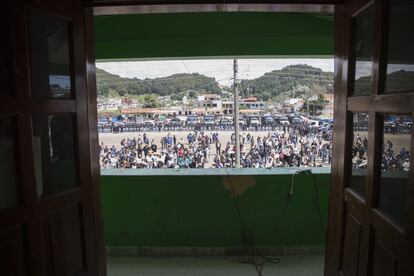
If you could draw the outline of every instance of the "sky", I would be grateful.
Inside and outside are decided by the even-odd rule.
[[[165,60],[143,61],[101,62],[96,63],[97,68],[102,69],[112,74],[118,75],[122,77],[133,78],[135,77],[140,79],[149,78],[165,77],[179,73],[199,73],[209,77],[214,77],[222,85],[229,85],[232,83],[233,71],[233,59],[199,59],[187,60]],[[253,79],[273,70],[278,70],[288,65],[301,64],[307,64],[314,67],[322,69],[324,71],[334,72],[334,59],[290,59],[284,58],[282,59],[238,59],[239,69],[238,78],[243,79]]]

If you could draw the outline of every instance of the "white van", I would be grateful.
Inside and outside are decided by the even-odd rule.
[[[313,120],[309,120],[308,123],[311,128],[319,128],[319,121]]]

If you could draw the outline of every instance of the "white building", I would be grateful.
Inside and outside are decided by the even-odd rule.
[[[290,98],[292,99],[285,100],[283,104],[283,110],[286,112],[295,112],[295,113],[299,112],[302,107],[304,104],[304,100],[300,98]]]
[[[205,108],[214,108],[221,109],[222,107],[222,103],[220,95],[216,94],[203,94],[199,96],[198,96],[197,100],[198,104],[198,107]]]
[[[265,103],[261,101],[257,101],[257,98],[255,97],[247,97],[249,98],[240,99],[239,106],[243,109],[254,109],[252,110],[264,109],[265,107]]]

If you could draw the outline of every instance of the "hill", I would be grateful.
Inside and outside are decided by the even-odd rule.
[[[385,88],[385,93],[396,93],[412,91],[414,90],[414,71],[404,70],[401,70],[390,73],[387,73],[386,77]],[[360,77],[355,81],[354,94],[359,95],[369,94],[371,91],[371,77]]]
[[[297,65],[290,65],[278,70],[274,70],[263,75],[255,79],[249,80],[242,80],[239,86],[239,89],[241,97],[246,97],[251,95],[265,101],[271,99],[281,99],[289,97],[301,97],[314,94],[333,93],[334,72],[325,72],[318,68],[303,64],[299,64]]]
[[[239,87],[240,97],[254,96],[261,100],[280,100],[290,97],[306,97],[315,94],[333,93],[333,88],[334,74],[331,72],[325,72],[318,68],[302,64],[287,66],[279,70],[274,70],[252,80],[241,80]],[[191,98],[195,98],[198,94],[205,93],[212,93],[221,94],[221,91],[215,78],[209,77],[196,73],[184,73],[176,74],[166,77],[151,79],[124,78],[117,75],[111,74],[101,69],[97,69],[97,85],[98,95],[102,97],[114,96],[115,97],[127,95],[142,95],[153,94],[163,96],[169,95],[174,100],[180,100],[185,95]]]
[[[220,89],[215,79],[196,73],[189,74],[185,73],[176,74],[166,77],[152,79],[124,78],[117,75],[111,74],[101,69],[97,68],[96,70],[97,82],[97,88],[98,96],[106,97],[111,96],[137,95],[154,94],[162,96],[170,95],[174,98],[181,100],[181,97],[186,95],[189,90],[193,95],[189,96],[195,97],[197,93],[220,93]]]

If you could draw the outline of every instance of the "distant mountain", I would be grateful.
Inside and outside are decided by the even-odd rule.
[[[262,100],[266,100],[274,98],[293,97],[302,97],[305,95],[310,94],[333,93],[334,73],[330,72],[325,72],[318,68],[303,64],[297,64],[284,67],[280,70],[274,70],[263,75],[255,79],[249,80],[242,80],[239,86],[240,95],[243,97],[254,96]]]
[[[385,91],[389,93],[391,92],[395,93],[413,91],[414,89],[414,71],[403,70],[399,70],[386,75],[385,87]],[[355,81],[354,90],[355,95],[365,95],[371,93],[371,77],[363,77],[359,78]]]
[[[101,69],[97,69],[96,73],[97,77],[97,85],[98,95],[103,97],[112,96],[136,95],[153,94],[163,96],[170,95],[172,99],[179,100],[184,96],[194,97],[202,93],[221,93],[218,83],[215,78],[205,76],[201,74],[195,73],[190,74],[186,73],[175,74],[167,77],[151,79],[124,78],[117,75],[111,74]],[[333,93],[333,88],[334,74],[308,65],[299,64],[287,66],[280,70],[274,70],[252,80],[241,80],[239,87],[241,97],[254,96],[261,100],[265,100],[288,97],[302,97],[307,95],[327,93]]]
[[[186,95],[187,91],[192,91],[193,95],[198,92],[203,93],[220,93],[220,89],[217,82],[214,78],[209,77],[196,73],[189,74],[187,73],[176,74],[166,77],[152,79],[124,78],[117,75],[111,74],[101,69],[97,68],[96,70],[98,95],[103,97],[112,96],[122,96],[128,94],[133,95],[156,94],[162,96],[170,95],[180,100],[182,96]]]

